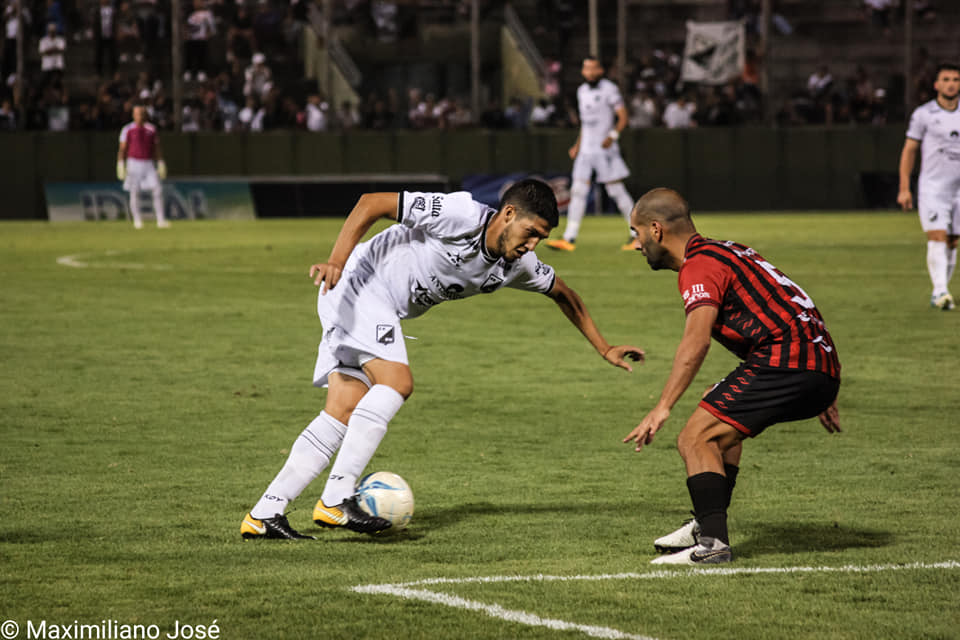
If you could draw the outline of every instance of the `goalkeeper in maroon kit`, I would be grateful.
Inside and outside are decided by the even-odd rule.
[[[706,393],[678,437],[678,448],[687,468],[687,484],[694,508],[694,519],[653,543],[662,554],[652,563],[699,565],[729,562],[732,558],[727,528],[727,510],[738,472],[744,437],[755,437],[772,424],[818,417],[828,432],[840,432],[836,401],[840,383],[840,365],[835,347],[816,306],[803,289],[750,248],[734,242],[705,239],[697,233],[684,198],[674,191],[660,188],[647,193],[634,205],[630,225],[638,235],[641,250],[654,270],[666,268],[679,272],[679,287],[687,314],[684,333],[675,355],[672,370],[657,404],[623,442],[636,442],[636,451],[649,444],[697,373],[709,349],[711,336],[744,362]]]

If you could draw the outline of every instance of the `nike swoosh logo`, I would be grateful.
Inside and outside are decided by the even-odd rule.
[[[255,524],[248,519],[245,519],[243,522],[255,530],[259,534],[265,534],[267,530],[265,526],[259,526]]]

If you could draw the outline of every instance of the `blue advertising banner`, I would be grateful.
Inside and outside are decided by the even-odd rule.
[[[255,215],[249,184],[246,180],[168,180],[163,182],[163,199],[167,220],[176,221],[200,219],[254,219]],[[129,219],[129,194],[123,190],[120,181],[107,182],[49,182],[44,185],[48,216],[52,222],[116,220]],[[151,192],[141,192],[141,206],[147,220],[153,217]]]

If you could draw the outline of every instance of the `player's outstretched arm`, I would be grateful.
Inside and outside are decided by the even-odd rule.
[[[342,275],[342,271],[352,251],[375,222],[380,219],[386,217],[396,220],[398,215],[399,193],[370,193],[362,195],[348,216],[339,234],[327,262],[311,265],[309,273],[316,286],[321,287],[321,293],[334,288]]]
[[[711,337],[711,330],[718,314],[718,308],[712,305],[703,305],[692,310],[687,316],[684,333],[675,355],[671,372],[665,385],[658,403],[644,418],[639,425],[624,438],[623,443],[636,442],[636,451],[640,451],[645,444],[650,444],[656,432],[660,430],[668,418],[673,407],[689,386],[702,364],[709,349]]]
[[[553,287],[547,295],[553,299],[567,317],[580,331],[594,347],[602,357],[612,364],[632,373],[632,367],[626,360],[642,361],[644,357],[644,350],[628,345],[618,345],[612,346],[606,341],[593,321],[585,305],[579,295],[572,289],[565,284],[561,278],[557,277]]]
[[[911,138],[906,138],[901,154],[899,166],[899,189],[897,199],[898,203],[905,212],[913,208],[913,199],[910,187],[910,180],[916,161],[916,156],[920,146],[919,142]]]

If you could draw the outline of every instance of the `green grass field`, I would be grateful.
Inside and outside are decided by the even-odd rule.
[[[730,518],[736,574],[652,573],[652,539],[679,526],[690,507],[674,439],[702,390],[735,366],[735,359],[715,344],[701,373],[654,444],[638,455],[620,441],[653,405],[667,374],[684,318],[673,272],[650,272],[641,254],[616,251],[625,235],[617,218],[587,218],[576,254],[539,253],[583,296],[608,340],[643,346],[648,361],[631,375],[605,364],[546,297],[512,291],[445,304],[404,327],[417,389],[393,423],[370,467],[402,474],[414,488],[418,509],[407,532],[376,538],[315,529],[309,519],[322,484],[317,480],[294,505],[291,524],[320,538],[315,543],[242,542],[238,524],[282,464],[293,439],[322,408],[325,392],[310,385],[320,331],[308,265],[326,259],[341,220],[182,223],[167,231],[136,231],[124,224],[0,224],[0,621],[51,625],[116,623],[158,626],[162,638],[180,625],[217,625],[220,638],[577,638],[588,632],[607,638],[960,638],[960,461],[958,434],[960,314],[930,310],[923,237],[913,214],[881,213],[699,216],[703,234],[748,243],[804,287],[826,317],[845,369],[839,404],[844,433],[830,436],[814,421],[779,425],[747,444]],[[437,578],[451,580],[382,593],[356,593],[354,586],[405,583]],[[476,581],[468,578],[541,575],[595,579]],[[800,567],[844,570],[774,571]]]

